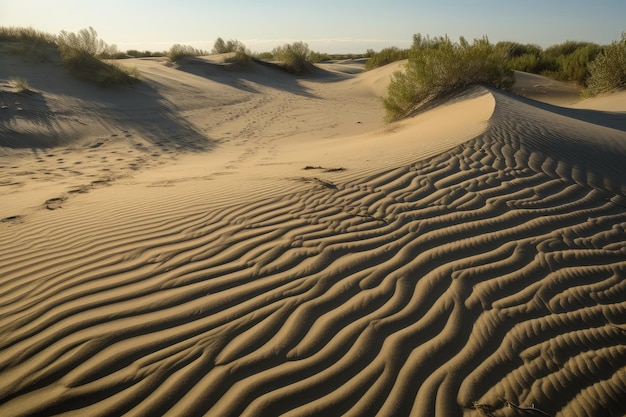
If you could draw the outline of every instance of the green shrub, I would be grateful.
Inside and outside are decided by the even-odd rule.
[[[587,88],[584,92],[585,95],[590,96],[626,88],[626,32],[624,32],[619,40],[604,48],[598,55],[594,61],[589,64],[589,76],[587,80]]]
[[[300,74],[306,72],[308,68],[307,64],[309,60],[310,51],[307,44],[303,42],[295,42],[293,43],[277,47],[272,50],[272,55],[275,60],[282,61],[284,64],[285,69],[294,74]]]
[[[542,56],[542,65],[540,70],[536,72],[548,77],[564,81],[574,82],[582,86],[586,86],[586,81],[589,75],[588,70],[588,64],[594,60],[601,50],[599,45],[587,42],[566,41],[564,43],[551,46],[545,50]]]
[[[388,64],[394,62],[407,59],[409,54],[410,49],[400,49],[396,47],[383,48],[379,53],[368,50],[366,54],[369,55],[369,59],[367,61],[365,65],[365,71],[383,66]]]
[[[507,61],[512,69],[526,72],[535,73],[545,70],[545,62],[543,59],[543,51],[538,45],[530,44],[520,44],[520,43],[504,41],[505,42],[498,42],[494,47],[494,53],[502,57],[503,60]]]
[[[176,61],[182,58],[196,56],[207,55],[206,51],[201,50],[190,46],[178,44],[174,44],[170,49],[167,54],[167,55],[171,61]]]
[[[403,118],[418,110],[432,100],[444,97],[470,85],[482,84],[504,89],[510,88],[514,81],[513,72],[496,52],[486,37],[475,41],[471,44],[461,37],[458,43],[453,43],[447,36],[432,39],[418,35],[414,35],[414,42],[409,54],[408,61],[404,72],[399,71],[394,74],[388,88],[388,96],[383,100],[387,120],[391,121]]]
[[[522,44],[515,42],[506,41],[502,41],[495,44],[494,49],[494,53],[498,54],[502,54],[505,59],[509,60],[526,55],[532,55],[538,57],[540,57],[542,53],[542,50],[540,46],[533,44]]]
[[[542,71],[543,74],[564,81],[574,82],[580,85],[585,86],[588,75],[588,66],[597,56],[602,48],[598,45],[589,43],[573,42],[566,42],[566,47],[560,47],[557,45],[557,51],[563,50],[568,53],[556,56],[551,53],[549,47],[546,51],[546,60],[553,65],[546,65],[552,68]]]
[[[573,53],[577,50],[585,47],[591,44],[587,42],[571,41],[566,41],[560,44],[553,45],[545,49],[544,54],[548,57],[558,57],[565,56],[569,55]]]

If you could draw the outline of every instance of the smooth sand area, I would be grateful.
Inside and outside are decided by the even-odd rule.
[[[394,124],[385,124],[380,96],[398,63],[361,74],[359,60],[322,65],[301,78],[258,63],[244,68],[225,64],[222,57],[193,58],[174,65],[163,59],[135,59],[122,62],[139,68],[142,83],[106,90],[76,81],[55,63],[32,65],[10,56],[0,74],[0,415],[287,416],[625,416],[626,407],[626,92],[581,102],[574,87],[519,72],[515,94],[482,87],[471,88],[431,110]],[[6,79],[22,73],[35,91],[18,95]]]

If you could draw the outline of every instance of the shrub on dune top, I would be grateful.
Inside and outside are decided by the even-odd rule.
[[[76,33],[61,31],[58,36],[48,34],[29,28],[12,28],[0,27],[0,41],[11,42],[7,49],[11,53],[17,53],[37,58],[38,61],[46,61],[50,59],[50,55],[56,54],[56,48],[60,54],[63,64],[72,75],[80,79],[92,82],[104,87],[126,83],[132,83],[138,79],[138,71],[133,68],[127,68],[102,61],[101,58],[110,58],[119,54],[115,45],[110,45],[99,39],[96,31],[91,27],[83,29]]]
[[[170,49],[167,54],[168,58],[172,61],[176,61],[185,57],[191,57],[195,56],[208,55],[205,51],[195,48],[191,46],[178,44],[174,44]]]
[[[57,49],[56,36],[30,28],[20,27],[0,27],[0,40],[3,44],[0,48],[1,50],[13,55],[20,55],[29,61],[40,62],[44,62],[52,60]]]
[[[56,47],[56,36],[31,28],[21,27],[0,27],[0,41],[25,42],[41,46],[49,46]]]
[[[74,51],[64,51],[62,55],[65,67],[77,78],[87,81],[93,82],[102,87],[109,87],[122,84],[133,84],[138,78],[138,71],[134,68],[126,68],[116,64],[103,62],[99,59],[84,52]]]
[[[108,56],[117,48],[108,45],[103,41],[99,39],[96,31],[91,27],[88,29],[83,29],[76,33],[62,31],[57,38],[57,42],[65,67],[77,78],[92,82],[104,87],[109,87],[114,85],[132,83],[136,81],[138,77],[138,73],[136,69],[126,68],[118,65],[105,62],[98,58],[98,56]]]
[[[232,57],[228,58],[227,62],[233,64],[241,64],[246,65],[251,62],[251,53],[247,47],[241,42],[237,40],[230,40],[226,42],[220,37],[218,37],[214,44],[212,51],[213,54],[217,54],[234,53]]]
[[[271,53],[274,59],[284,62],[285,69],[295,74],[300,74],[306,72],[308,69],[309,57],[311,52],[307,44],[303,42],[295,42],[291,44],[287,44],[274,48]]]
[[[224,41],[222,37],[218,37],[214,43],[212,51],[213,54],[219,54],[235,52],[247,52],[247,49],[243,43],[237,40],[232,40]]]
[[[405,69],[394,74],[388,88],[388,95],[383,100],[387,120],[391,121],[403,118],[418,110],[433,100],[445,97],[468,86],[478,84],[493,86],[497,88],[506,89],[510,88],[514,81],[513,72],[486,37],[475,41],[471,44],[461,36],[459,43],[454,43],[446,36],[432,39],[416,34],[410,51]]]
[[[589,64],[589,76],[587,80],[587,88],[584,93],[588,96],[592,96],[617,90],[626,89],[626,32],[623,32],[620,40],[604,48],[594,61]]]

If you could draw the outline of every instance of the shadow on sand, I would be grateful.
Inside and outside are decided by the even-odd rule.
[[[116,133],[126,130],[135,132],[149,142],[181,151],[201,152],[213,149],[216,143],[180,115],[175,106],[146,82],[140,81],[135,84],[103,88],[73,78],[59,65],[52,63],[44,63],[40,65],[20,65],[19,58],[9,57],[0,76],[9,78],[14,72],[29,80],[33,91],[29,93],[16,93],[0,88],[0,146],[14,149],[37,148],[48,148],[67,145],[84,138],[85,132]]]
[[[217,82],[222,83],[249,93],[261,93],[259,86],[266,88],[276,89],[312,99],[320,98],[310,92],[312,91],[300,82],[304,80],[319,82],[334,82],[344,80],[350,76],[344,74],[334,73],[311,65],[308,72],[298,75],[290,73],[278,64],[270,62],[254,59],[249,64],[221,64],[210,62],[201,58],[186,58],[177,63],[176,69]]]

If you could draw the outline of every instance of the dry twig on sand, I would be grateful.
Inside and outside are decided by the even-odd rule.
[[[534,407],[534,403],[533,405],[532,403],[530,407],[523,407],[515,404],[508,400],[504,399],[504,402],[508,407],[513,408],[526,412],[537,413],[543,415],[547,417],[552,417],[551,415],[538,408]]]
[[[332,182],[327,180],[321,179],[317,177],[313,177],[315,178],[313,179],[322,185],[327,188],[336,189],[337,189],[337,186]]]

